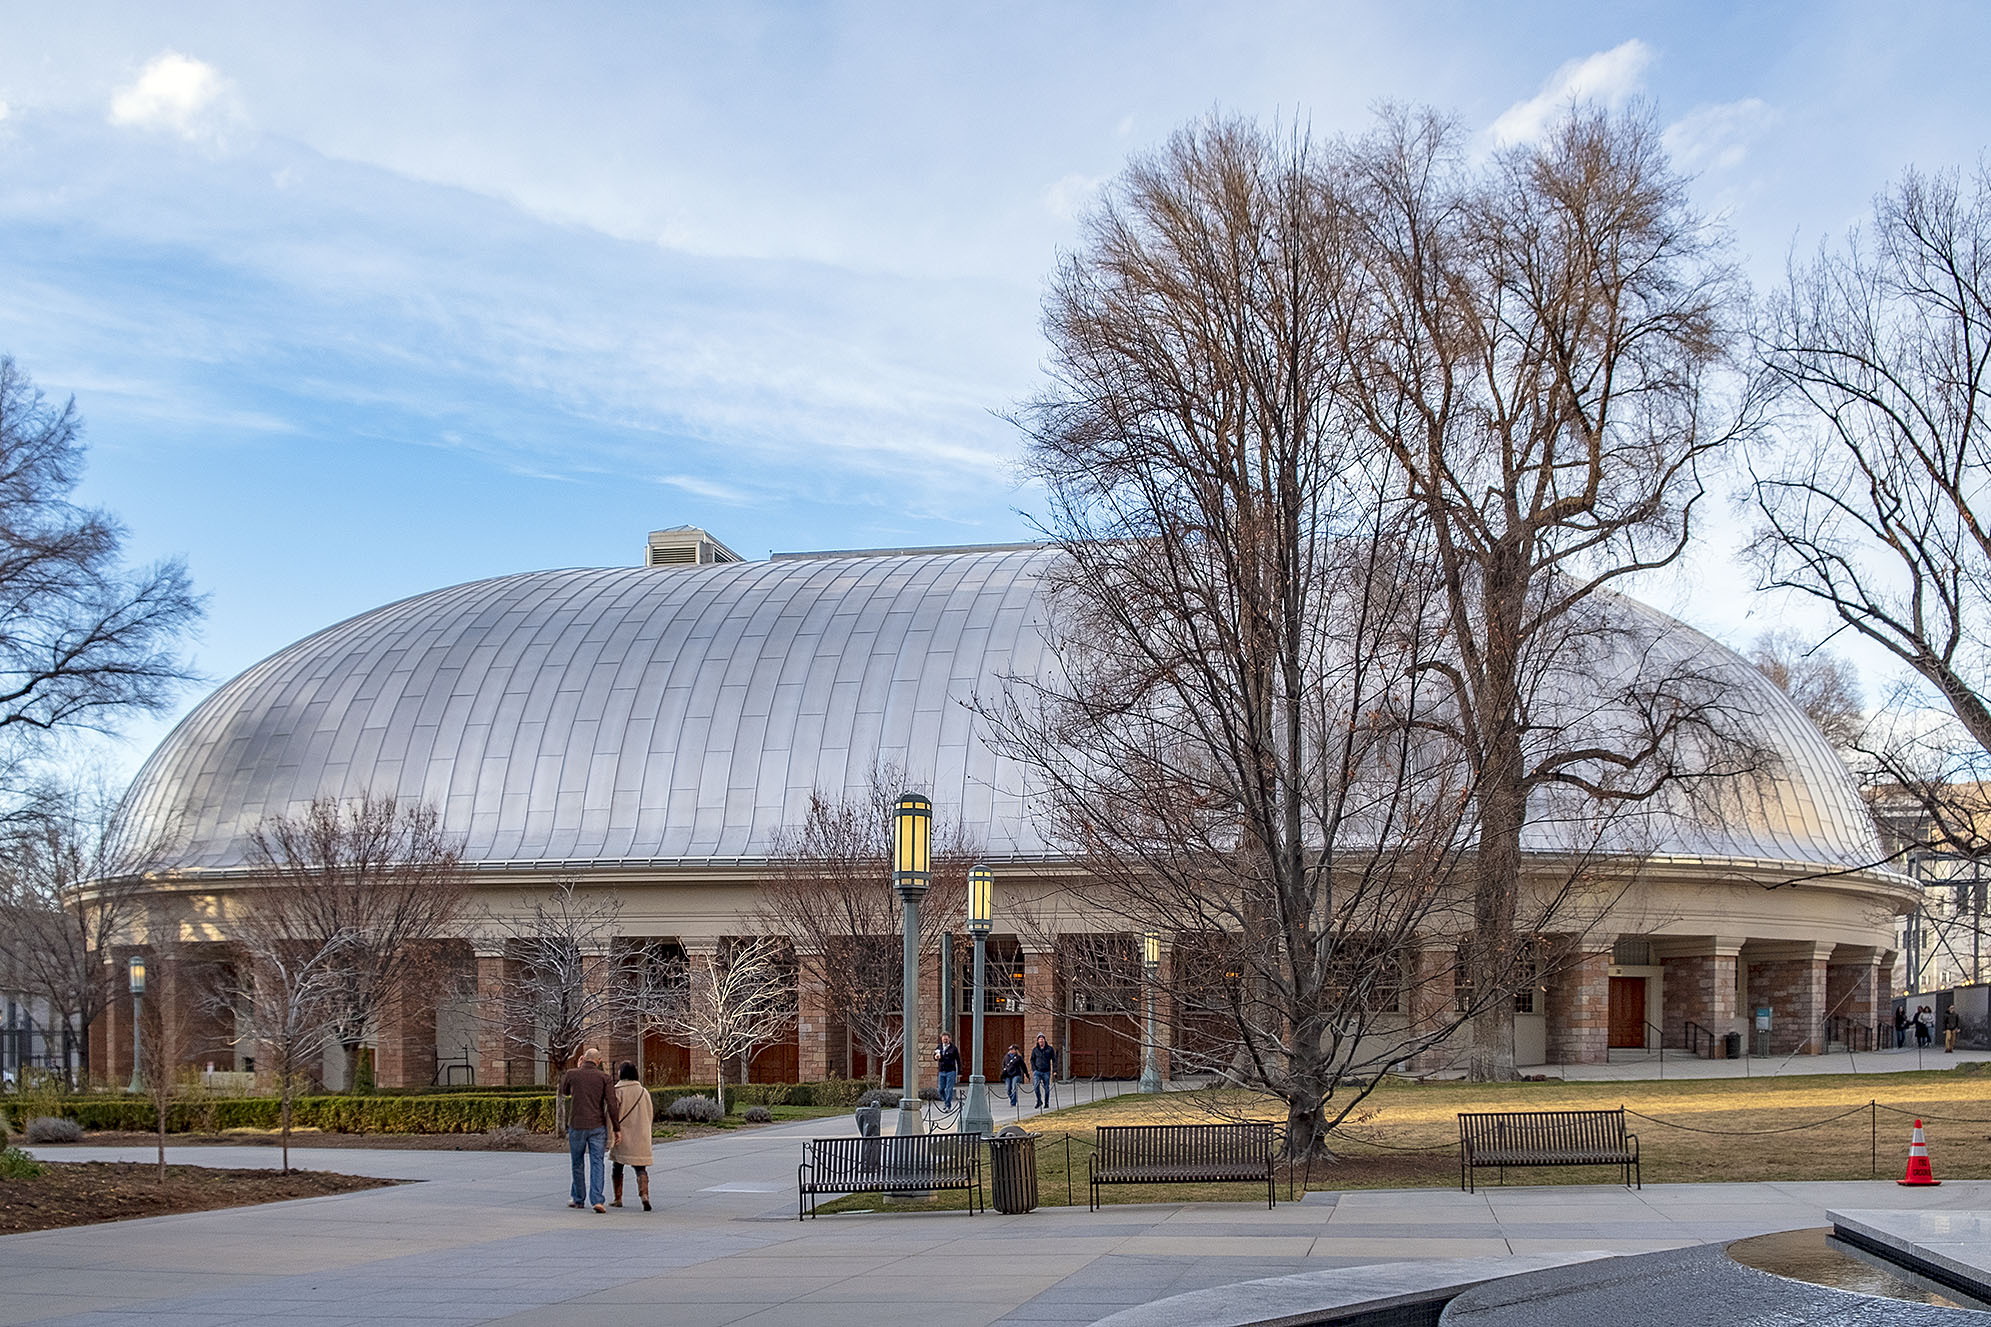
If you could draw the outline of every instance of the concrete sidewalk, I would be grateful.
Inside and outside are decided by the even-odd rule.
[[[1025,1215],[893,1214],[795,1220],[794,1179],[800,1141],[832,1120],[662,1144],[653,1173],[660,1211],[626,1209],[601,1216],[566,1208],[566,1158],[539,1154],[299,1149],[300,1165],[424,1181],[387,1190],[0,1238],[0,1321],[169,1326],[275,1320],[311,1327],[406,1322],[546,1324],[894,1324],[1091,1323],[1123,1308],[1194,1289],[1329,1267],[1579,1249],[1639,1252],[1823,1224],[1826,1207],[1981,1210],[1991,1205],[1991,1182],[1954,1182],[1922,1191],[1870,1183],[1494,1189],[1468,1195],[1441,1189],[1318,1194],[1271,1211],[1252,1203],[1048,1209]],[[274,1165],[271,1148],[183,1148],[168,1159],[216,1165]],[[144,1149],[46,1148],[45,1155],[76,1160],[148,1156]]]
[[[1910,1047],[1871,1052],[1751,1057],[1734,1060],[1704,1060],[1682,1051],[1648,1052],[1652,1058],[1609,1064],[1543,1065],[1521,1066],[1518,1072],[1576,1081],[1644,1081],[1660,1079],[1717,1079],[1845,1074],[1878,1075],[1925,1070],[1950,1070],[1961,1064],[1991,1063],[1991,1051],[1965,1050],[1945,1054],[1939,1044],[1929,1049]]]

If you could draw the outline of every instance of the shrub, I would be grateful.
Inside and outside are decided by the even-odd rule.
[[[9,1146],[0,1149],[0,1179],[20,1179],[37,1177],[43,1173],[43,1168],[31,1156],[17,1148]]]
[[[887,1109],[897,1108],[903,1094],[895,1090],[887,1089],[871,1089],[858,1096],[854,1105],[861,1107],[870,1107],[875,1106]]]
[[[84,1130],[73,1120],[52,1116],[39,1116],[28,1121],[24,1134],[26,1141],[31,1144],[64,1144],[80,1142]]]
[[[699,1095],[679,1097],[671,1102],[665,1112],[666,1119],[706,1123],[715,1123],[724,1117],[724,1112],[715,1100],[709,1097]]]
[[[492,1150],[521,1151],[531,1150],[534,1134],[521,1124],[509,1124],[490,1131],[489,1145]]]
[[[755,1105],[747,1108],[743,1113],[743,1118],[747,1123],[758,1124],[772,1123],[773,1117],[772,1112],[767,1106]]]
[[[919,1088],[918,1095],[920,1100],[924,1102],[938,1102],[942,1099],[940,1091],[937,1087],[928,1086]]]

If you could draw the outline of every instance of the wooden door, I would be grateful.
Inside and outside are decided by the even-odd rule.
[[[1004,1054],[1011,1043],[1016,1043],[1027,1059],[1028,1047],[1024,1045],[1024,1015],[984,1013],[984,1030],[983,1077],[987,1083],[997,1083]],[[972,1014],[959,1015],[956,1041],[963,1051],[963,1080],[974,1072],[971,1064],[973,1020]]]
[[[757,1083],[791,1083],[799,1081],[799,1038],[792,1030],[785,1038],[759,1047],[751,1056],[748,1067],[749,1081]]]
[[[1138,1020],[1131,1014],[1094,1014],[1072,1015],[1070,1022],[1070,1075],[1084,1078],[1131,1079],[1139,1077],[1141,1064],[1141,1040]]]
[[[1609,1012],[1609,1047],[1614,1048],[1643,1048],[1647,1046],[1646,1021],[1646,993],[1647,979],[1642,977],[1610,977],[1609,982],[1608,1002]]]
[[[643,1038],[643,1057],[642,1080],[648,1086],[685,1084],[689,1082],[690,1052],[688,1048],[668,1042],[659,1032],[645,1031]]]

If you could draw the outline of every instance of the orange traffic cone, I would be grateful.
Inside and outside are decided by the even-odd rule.
[[[1921,1119],[1915,1119],[1905,1177],[1897,1183],[1904,1186],[1936,1186],[1942,1182],[1934,1178],[1929,1158],[1923,1125]]]

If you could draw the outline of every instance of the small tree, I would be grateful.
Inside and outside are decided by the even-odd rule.
[[[187,1094],[188,1060],[205,1048],[196,1043],[200,1021],[197,1013],[208,1004],[208,992],[198,988],[199,976],[176,945],[156,946],[148,960],[149,990],[141,1005],[139,1021],[141,1072],[145,1094],[153,1108],[156,1132],[157,1164],[160,1179],[165,1177],[167,1136],[173,1106]]]
[[[868,794],[856,800],[813,794],[804,824],[779,836],[753,924],[762,935],[791,937],[796,949],[800,979],[819,989],[823,1003],[846,1027],[853,1047],[868,1057],[882,1087],[888,1063],[903,1051],[902,905],[891,887],[890,856],[891,808],[905,781],[895,770],[874,773]],[[964,911],[967,872],[977,853],[960,826],[941,824],[932,857],[933,883],[921,904],[917,944],[924,963],[938,955],[942,936],[960,927]]]
[[[328,1051],[338,1043],[337,1022],[346,937],[342,935],[302,940],[293,938],[280,914],[250,912],[235,927],[239,959],[228,982],[215,994],[218,1007],[234,1023],[236,1043],[254,1051],[258,1073],[275,1084],[280,1099],[280,1137],[283,1173],[289,1173],[289,1151],[296,1098],[314,1078]]]
[[[650,1013],[650,1020],[675,1044],[704,1049],[717,1062],[716,1098],[723,1112],[725,1065],[785,1036],[794,1026],[796,1015],[794,969],[786,946],[775,937],[754,937],[732,941],[706,964],[692,964],[684,982],[668,982],[664,989],[670,992]]]
[[[616,894],[582,890],[575,880],[562,880],[548,894],[517,913],[491,916],[488,924],[504,941],[504,951],[514,970],[490,1015],[502,1019],[502,1036],[555,1073],[574,1062],[582,1050],[635,1018],[634,971],[621,941],[623,904]]]
[[[366,793],[352,799],[317,797],[299,813],[266,819],[250,833],[251,849],[265,882],[253,907],[269,924],[307,947],[324,949],[332,972],[321,998],[343,1056],[346,1090],[355,1090],[360,1049],[377,1030],[380,1015],[394,992],[434,976],[435,945],[461,913],[467,887],[460,863],[460,841],[442,828],[439,814],[432,806]]]

